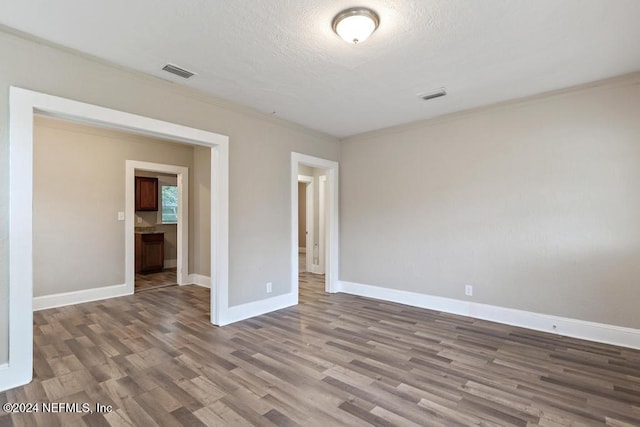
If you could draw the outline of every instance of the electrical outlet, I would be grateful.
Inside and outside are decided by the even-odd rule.
[[[266,285],[266,291],[267,293],[271,293],[272,291],[272,282],[267,282]]]
[[[137,223],[140,224],[142,223],[142,219],[141,217],[137,217]]]
[[[125,219],[125,213],[121,211],[120,210],[117,214],[117,219],[120,221],[124,221]]]
[[[472,296],[473,294],[473,286],[471,285],[465,285],[465,295],[468,296]]]

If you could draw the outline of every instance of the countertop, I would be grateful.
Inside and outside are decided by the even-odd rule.
[[[138,234],[162,234],[165,232],[163,231],[157,231],[155,227],[153,226],[144,227],[140,226],[142,227],[135,227],[135,233]]]

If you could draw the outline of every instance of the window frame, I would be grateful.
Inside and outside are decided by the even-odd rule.
[[[175,225],[178,223],[177,220],[174,222],[165,222],[163,218],[164,207],[163,200],[163,187],[175,187],[177,193],[177,182],[171,182],[173,181],[159,179],[158,186],[158,204],[157,219],[156,221],[158,225]],[[176,206],[176,219],[178,215],[177,209],[179,208],[179,200]]]

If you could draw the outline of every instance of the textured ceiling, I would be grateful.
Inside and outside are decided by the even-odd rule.
[[[341,0],[23,0],[0,0],[0,23],[7,26],[133,69],[183,84],[338,137],[350,135],[640,70],[640,0],[379,0],[348,2]],[[331,31],[331,18],[344,8],[365,4],[380,15],[380,28],[365,42],[356,46],[347,44]],[[164,72],[160,69],[169,61],[199,74],[187,81]],[[449,95],[427,102],[418,99],[417,94],[445,86]]]

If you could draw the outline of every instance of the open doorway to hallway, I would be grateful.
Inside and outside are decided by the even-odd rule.
[[[298,177],[298,271],[301,273],[312,271],[314,235],[314,192],[313,175],[309,174],[304,174],[311,172],[306,170],[299,170]],[[305,168],[301,165],[299,169]]]
[[[317,168],[305,165],[298,165],[298,239],[299,243],[298,254],[298,269],[303,281],[317,276],[314,281],[320,280],[324,284],[324,250],[326,246],[326,238],[324,234],[326,213],[324,209],[326,205],[324,188],[327,172],[324,168]]]
[[[334,283],[337,278],[337,235],[338,229],[337,225],[338,199],[337,195],[338,163],[297,153],[292,153],[292,280],[297,295],[302,287],[311,292],[336,292]]]

